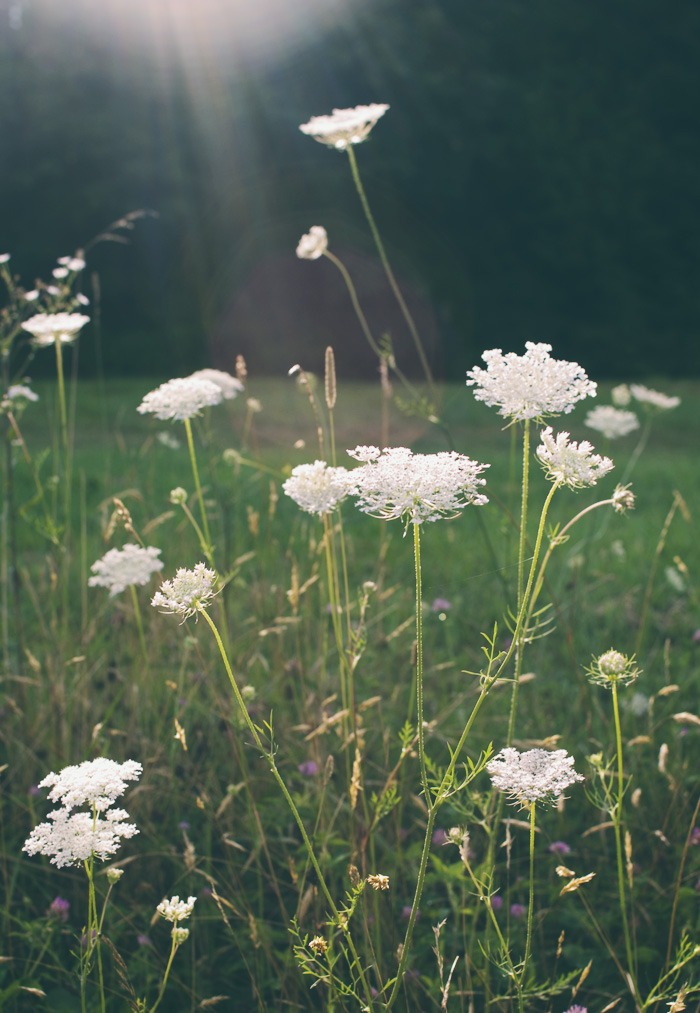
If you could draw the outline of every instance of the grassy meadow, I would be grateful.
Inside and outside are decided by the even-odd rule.
[[[194,442],[217,574],[225,586],[210,605],[235,681],[267,755],[263,756],[238,703],[208,621],[163,614],[149,604],[161,581],[204,560],[197,532],[170,490],[182,486],[191,515],[202,524],[184,426],[136,414],[138,402],[161,381],[151,378],[68,384],[68,454],[62,450],[55,383],[34,383],[38,395],[5,430],[5,498],[2,519],[2,629],[0,1009],[15,1012],[154,1010],[171,950],[166,924],[154,912],[165,896],[196,897],[189,938],[177,947],[160,1008],[169,1011],[399,1010],[510,1011],[698,1010],[694,948],[700,944],[698,778],[700,760],[699,383],[648,378],[648,386],[682,398],[678,408],[654,416],[644,447],[636,454],[642,430],[609,443],[583,424],[590,406],[610,402],[610,384],[551,425],[611,456],[616,469],[593,488],[556,490],[544,529],[540,562],[554,534],[586,507],[611,497],[617,483],[632,483],[636,507],[623,515],[604,505],[582,517],[550,556],[539,597],[519,648],[519,683],[513,747],[567,749],[585,780],[530,817],[493,790],[483,763],[508,742],[515,660],[492,682],[483,649],[492,636],[491,662],[509,651],[517,609],[522,425],[511,426],[460,381],[441,386],[439,412],[447,433],[382,398],[380,383],[339,383],[334,411],[328,412],[322,376],[313,385],[317,417],[299,380],[249,378],[245,393],[193,419]],[[294,466],[320,458],[350,467],[345,450],[360,444],[406,446],[423,455],[453,449],[487,464],[487,504],[421,527],[421,620],[424,751],[419,754],[413,525],[367,517],[348,500],[325,521],[301,510],[281,489]],[[141,762],[144,772],[122,801],[140,832],[112,860],[94,865],[98,916],[110,891],[101,929],[100,976],[87,958],[88,882],[80,865],[59,868],[20,849],[49,807],[39,783],[49,772],[99,757]],[[163,569],[147,584],[115,595],[87,584],[94,561],[135,538],[115,514],[114,496],[123,502],[139,539],[162,550]],[[636,659],[640,675],[619,689],[619,742],[610,691],[586,678],[591,660],[612,648]],[[539,512],[551,486],[531,453],[524,568],[533,557]],[[315,864],[271,768],[275,766],[307,831]],[[451,755],[466,726],[470,728],[442,796]],[[425,780],[441,806],[428,814]],[[110,886],[105,871],[117,867],[125,874]],[[388,890],[366,878],[388,876]]]

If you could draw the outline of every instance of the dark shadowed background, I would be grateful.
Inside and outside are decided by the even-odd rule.
[[[522,350],[524,340],[549,341],[558,357],[575,358],[596,378],[700,373],[699,196],[700,5],[694,0],[372,0],[0,0],[0,246],[27,287],[123,213],[149,207],[160,217],[137,222],[129,246],[101,243],[90,251],[83,289],[92,298],[99,283],[101,325],[81,337],[81,370],[90,374],[101,357],[107,372],[177,375],[208,364],[230,369],[241,351],[252,371],[279,375],[295,362],[319,371],[325,344],[334,344],[341,377],[375,375],[376,363],[366,348],[338,274],[328,261],[303,262],[294,257],[297,239],[315,223],[327,227],[332,249],[348,262],[375,333],[390,332],[403,364],[412,372],[411,348],[378,265],[344,156],[299,133],[298,124],[334,108],[384,101],[392,107],[356,153],[367,191],[402,286],[419,319],[437,375],[459,379],[487,347]],[[52,368],[48,357],[38,357],[31,369]]]

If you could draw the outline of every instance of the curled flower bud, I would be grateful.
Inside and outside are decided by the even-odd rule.
[[[184,505],[187,500],[187,493],[185,489],[181,487],[177,487],[170,491],[169,499],[172,505]]]
[[[612,497],[612,502],[613,510],[619,513],[623,513],[629,509],[633,509],[635,505],[635,497],[629,486],[624,486],[618,485],[615,490]]]
[[[634,662],[634,656],[629,658],[616,650],[612,649],[593,659],[591,667],[586,670],[591,682],[596,684],[610,687],[614,684],[628,685],[637,679],[640,672]]]
[[[328,240],[327,233],[324,227],[315,225],[311,227],[308,233],[302,236],[296,249],[297,258],[313,260],[321,257],[327,248],[328,244]]]
[[[188,928],[176,925],[172,930],[171,934],[175,947],[179,946],[188,939],[190,932]]]
[[[327,952],[328,945],[325,939],[319,935],[310,940],[309,944],[309,948],[313,950],[317,955],[322,956]]]

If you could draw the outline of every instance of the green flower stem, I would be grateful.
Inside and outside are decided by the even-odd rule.
[[[136,591],[136,587],[132,584],[130,587],[134,609],[134,613],[139,637],[140,644],[146,665],[148,667],[148,655],[143,626],[140,608]]]
[[[214,568],[213,555],[213,549],[206,511],[199,478],[192,432],[191,423],[189,418],[184,419],[185,426],[194,479],[202,517],[202,526],[204,534],[205,543],[202,547],[204,552],[211,567]]]
[[[372,997],[370,988],[348,927],[335,904],[315,854],[310,840],[298,810],[275,763],[274,756],[265,749],[257,729],[243,700],[217,627],[205,609],[200,608],[199,612],[206,620],[214,635],[239,708],[259,750],[266,760],[273,776],[283,794],[301,834],[308,855],[333,916],[336,922],[344,933],[347,944],[353,959],[352,964],[356,969],[366,995],[368,1010],[372,1010]]]
[[[524,985],[527,967],[529,960],[531,949],[534,896],[534,862],[535,840],[535,822],[536,806],[534,802],[530,802],[530,809],[529,861],[529,897],[527,931],[525,953],[520,977],[521,981],[521,986]]]
[[[348,155],[352,176],[378,252],[388,280],[413,339],[427,381],[431,396],[434,398],[434,382],[418,331],[398,286],[387,256],[361,181],[352,144],[349,144],[346,149]]]
[[[530,435],[530,420],[526,419],[524,423],[523,436],[523,457],[520,525],[518,559],[517,607],[519,611],[522,603],[524,559],[527,536],[526,532],[527,522],[527,512],[529,488],[529,457]]]
[[[420,525],[413,522],[416,596],[416,695],[418,734],[418,746],[421,777],[425,801],[429,809],[432,807],[428,781],[425,751],[424,732],[423,670],[423,640],[422,617],[422,591],[420,545]]]
[[[90,858],[84,863],[89,883],[87,936],[85,945],[86,949],[86,960],[88,962],[93,949],[97,952],[98,973],[100,996],[100,1003],[101,1013],[105,1013],[106,1009],[103,972],[101,956],[99,918],[98,920],[94,883],[94,855],[91,854]],[[93,816],[93,830],[97,820],[97,813],[94,809]],[[93,932],[95,937],[93,942]]]
[[[611,814],[614,827],[618,873],[618,882],[621,914],[622,918],[629,978],[635,1000],[639,1006],[641,1002],[636,976],[627,911],[625,893],[625,876],[622,847],[621,833],[622,806],[624,790],[623,759],[621,729],[616,681],[612,681],[611,686],[615,726],[618,774],[617,783],[617,799],[616,804]]]
[[[56,354],[57,375],[58,385],[62,448],[64,456],[64,464],[67,468],[69,447],[67,414],[62,354],[62,345],[61,341],[57,339],[54,343]]]
[[[155,1011],[159,1005],[163,997],[173,960],[178,947],[173,937],[171,946],[171,950],[161,986],[157,999],[151,1010],[151,1013],[155,1013]]]
[[[522,990],[522,983],[515,970],[510,954],[508,946],[504,938],[499,924],[492,907],[490,896],[484,896],[482,884],[477,880],[469,863],[467,858],[463,857],[462,860],[473,883],[477,891],[479,896],[486,904],[490,920],[494,928],[501,946],[503,954],[507,962],[509,973],[514,983],[518,993],[519,1003],[519,1010],[523,1011]]]
[[[201,528],[197,522],[193,514],[185,501],[181,505],[184,513],[190,522],[198,538],[202,552],[206,555],[211,566],[213,567],[206,540]]]

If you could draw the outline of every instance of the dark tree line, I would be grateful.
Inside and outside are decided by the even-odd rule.
[[[122,213],[152,207],[160,218],[139,223],[130,248],[101,243],[91,253],[88,270],[100,275],[104,367],[113,372],[180,373],[244,348],[253,368],[282,372],[303,348],[313,369],[324,344],[362,342],[334,294],[314,330],[314,291],[332,283],[329,273],[295,261],[294,246],[311,224],[325,224],[334,246],[360,266],[374,255],[343,157],[299,134],[298,123],[334,107],[381,100],[393,107],[357,156],[396,270],[432,329],[435,359],[446,375],[460,377],[485,347],[521,348],[525,340],[551,341],[559,355],[579,359],[595,376],[684,375],[700,371],[697,211],[700,204],[700,127],[698,123],[700,7],[692,0],[492,0],[372,0],[342,7],[336,20],[265,61],[226,60],[226,48],[162,62],[145,45],[117,46],[65,6],[27,0],[0,2],[0,244],[28,284]],[[384,326],[381,298],[372,301],[377,276],[368,270],[367,296]],[[88,340],[81,352],[83,368],[93,369],[96,355]],[[401,346],[400,324],[387,308],[386,326]],[[357,356],[357,371],[370,369],[371,357]],[[292,300],[303,274],[303,299]]]

